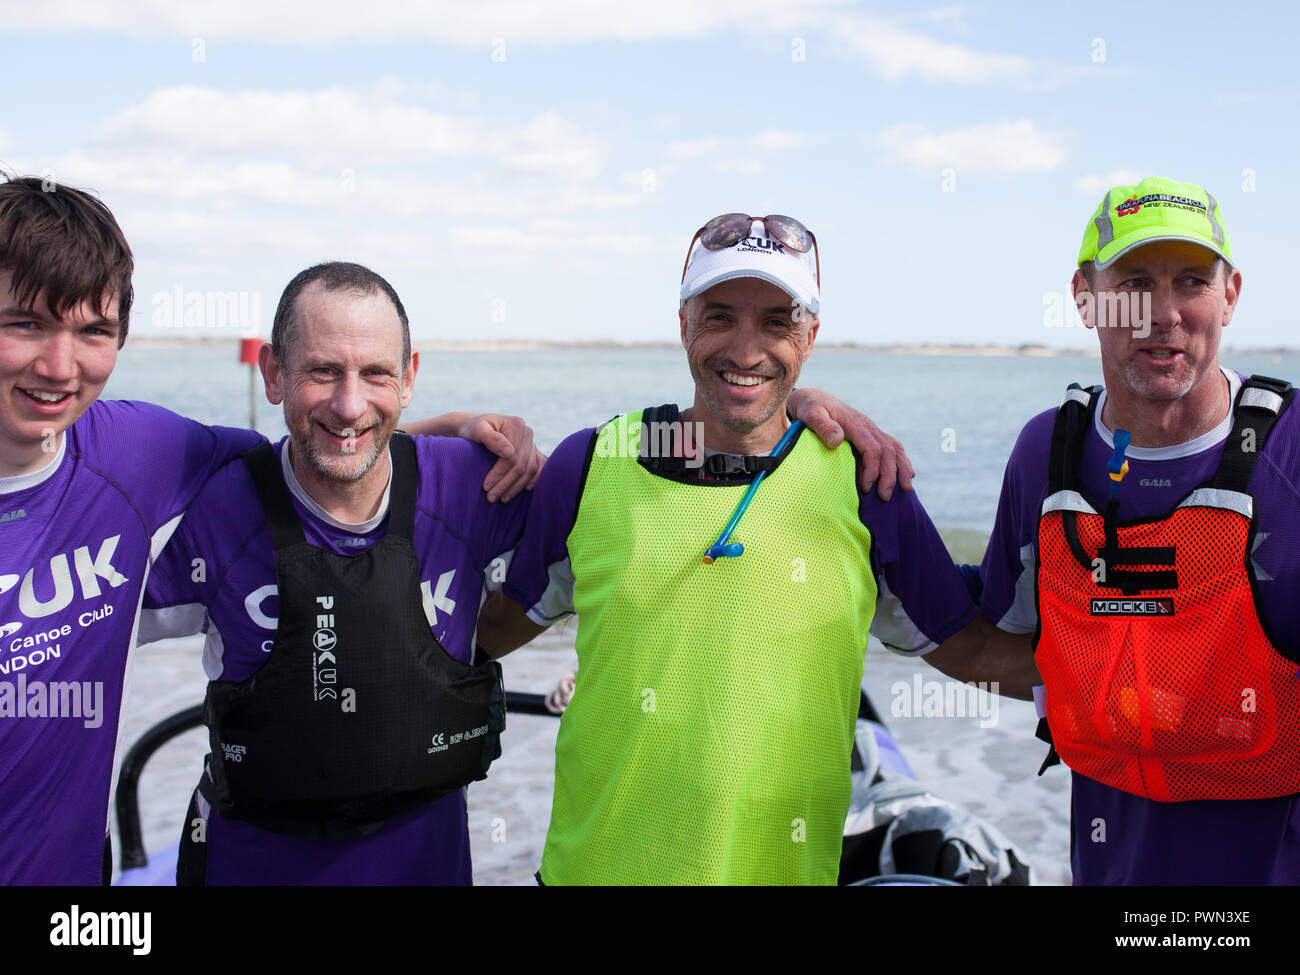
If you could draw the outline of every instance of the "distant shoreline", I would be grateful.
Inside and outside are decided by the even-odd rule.
[[[845,352],[870,352],[918,355],[1012,356],[1051,357],[1067,356],[1096,358],[1100,353],[1097,348],[1077,349],[1052,347],[1034,344],[1008,345],[898,344],[817,343],[818,351]],[[559,342],[500,340],[496,341],[416,341],[413,347],[421,351],[460,351],[481,352],[598,349],[645,349],[678,350],[678,343],[620,343],[608,341]],[[201,336],[187,339],[149,335],[129,336],[127,348],[170,348],[223,346],[235,349],[240,339],[234,337]],[[1220,355],[1300,355],[1300,348],[1278,347],[1223,347]]]

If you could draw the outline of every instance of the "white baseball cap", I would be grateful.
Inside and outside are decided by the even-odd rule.
[[[804,252],[800,252],[776,239],[769,237],[763,220],[755,218],[751,224],[749,236],[715,250],[705,247],[697,234],[688,257],[680,292],[680,306],[684,306],[687,300],[722,282],[740,278],[752,277],[767,281],[782,289],[814,315],[819,314],[820,300],[815,242]]]

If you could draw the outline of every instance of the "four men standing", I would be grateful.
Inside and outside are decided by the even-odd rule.
[[[192,882],[469,882],[463,787],[495,757],[501,700],[495,665],[474,659],[483,571],[514,556],[504,593],[488,600],[476,640],[498,656],[569,613],[578,613],[579,684],[557,740],[555,801],[540,876],[543,883],[835,882],[866,633],[959,679],[986,681],[1024,698],[1038,682],[1056,749],[1073,770],[1075,883],[1300,883],[1300,617],[1296,613],[1300,448],[1288,384],[1220,369],[1217,345],[1242,289],[1216,200],[1199,187],[1156,179],[1110,191],[1088,226],[1073,287],[1086,323],[1099,329],[1105,389],[1070,389],[1063,406],[1028,423],[1010,459],[976,608],[921,505],[905,491],[886,501],[859,488],[855,453],[823,446],[787,420],[788,407],[857,429],[862,419],[827,397],[790,393],[820,331],[819,260],[813,235],[791,217],[728,214],[708,222],[690,241],[678,322],[696,392],[690,407],[649,407],[571,436],[556,449],[531,499],[490,505],[477,488],[493,458],[470,443],[393,435],[419,367],[400,300],[383,278],[355,265],[318,265],[290,283],[261,363],[270,399],[283,403],[290,436],[275,449],[248,432],[205,428],[141,404],[94,404],[126,331],[131,255],[102,203],[65,189],[43,201],[25,180],[0,185],[0,494],[42,523],[97,526],[97,538],[39,538],[19,523],[5,526],[13,542],[48,560],[48,592],[20,573],[0,574],[7,631],[32,630],[28,678],[101,688],[115,725],[130,634],[105,632],[95,645],[60,614],[131,630],[142,598],[160,634],[205,627],[212,754],[188,816],[180,879]],[[5,856],[4,882],[89,882],[98,876],[112,738],[48,718],[23,746],[10,723],[0,758],[3,836],[41,824],[25,855]],[[43,265],[21,249],[42,218],[64,221],[66,258]],[[1098,317],[1111,295],[1151,294],[1149,323]],[[73,755],[62,787],[27,752],[36,746]],[[60,803],[75,779],[87,802]],[[93,505],[85,518],[68,519],[67,505]]]

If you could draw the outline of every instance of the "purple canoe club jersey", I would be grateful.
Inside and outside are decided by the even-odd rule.
[[[251,431],[207,427],[150,404],[121,401],[97,401],[68,429],[52,462],[39,472],[0,479],[0,764],[0,884],[99,884],[103,882],[111,779],[122,704],[142,593],[155,555],[166,542],[188,504],[212,473],[262,439]]]
[[[1075,884],[1300,884],[1300,795],[1256,800],[1207,800],[1172,803],[1152,802],[1072,772],[1072,865]],[[1293,404],[1275,425],[1255,467],[1248,489],[1255,499],[1256,534],[1251,558],[1262,621],[1275,646],[1292,657],[1300,655],[1300,472],[1300,410]],[[980,606],[985,617],[1008,632],[1033,633],[1037,624],[1034,579],[1039,509],[1047,491],[1049,449],[1056,409],[1036,415],[1023,429],[1007,465],[995,525],[981,571],[984,587]],[[1233,420],[1230,413],[1219,426],[1192,441],[1166,448],[1128,448],[1129,473],[1121,484],[1119,518],[1124,520],[1161,515],[1214,474]],[[1093,498],[1107,498],[1110,484],[1106,468],[1113,451],[1112,432],[1101,424],[1103,401],[1098,406],[1079,467],[1085,491]],[[1235,401],[1242,377],[1225,369],[1225,377]]]
[[[213,475],[190,507],[148,582],[141,640],[206,631],[203,665],[209,679],[243,680],[264,664],[275,636],[278,610],[274,549],[265,516],[245,464],[240,459]],[[206,884],[468,884],[472,879],[465,796],[463,790],[391,818],[376,832],[355,839],[315,840],[277,834],[238,820],[225,820],[196,795],[196,809],[205,822]],[[496,459],[481,446],[454,438],[417,437],[418,484],[413,541],[418,555],[424,615],[434,636],[454,658],[471,660],[477,616],[485,588],[498,588],[503,582],[528,509],[528,491],[508,503],[489,503],[480,485]],[[345,556],[365,549],[383,537],[387,529],[387,493],[376,516],[362,525],[340,524],[310,498],[294,479],[281,442],[277,448],[294,507],[309,543]]]

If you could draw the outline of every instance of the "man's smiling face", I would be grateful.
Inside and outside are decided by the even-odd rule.
[[[770,421],[784,405],[812,348],[820,323],[796,304],[784,290],[760,278],[746,277],[725,281],[689,299],[679,313],[682,340],[696,388],[696,408],[702,407],[718,422],[737,435],[748,435]]]
[[[267,393],[272,402],[283,401],[285,420],[298,457],[320,478],[340,482],[355,482],[370,474],[412,397],[416,363],[403,364],[402,323],[390,299],[381,290],[367,296],[348,290],[332,291],[315,281],[298,296],[295,314],[297,325],[284,364],[276,363],[268,345],[263,347],[263,370],[267,380]]]
[[[106,295],[99,308],[87,300],[58,316],[48,306],[43,292],[27,303],[18,301],[12,290],[12,274],[0,270],[0,476],[27,473],[41,468],[48,462],[51,439],[71,426],[100,395],[115,365],[119,343],[118,296]]]

